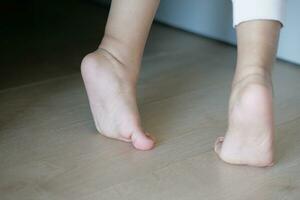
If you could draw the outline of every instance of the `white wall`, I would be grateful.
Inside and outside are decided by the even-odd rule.
[[[161,3],[158,12],[156,16],[156,20],[188,31],[200,34],[205,36],[235,44],[236,42],[234,29],[232,27],[232,5],[230,0],[161,0]],[[288,0],[287,10],[286,23],[281,32],[278,55],[279,58],[295,63],[300,64],[300,0]]]

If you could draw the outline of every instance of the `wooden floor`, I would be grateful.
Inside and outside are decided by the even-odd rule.
[[[233,166],[221,162],[213,152],[213,144],[216,137],[225,133],[227,118],[226,113],[231,80],[233,75],[236,50],[234,47],[157,24],[154,24],[145,54],[138,89],[138,99],[144,127],[155,136],[158,142],[155,149],[145,152],[135,150],[130,145],[105,138],[96,133],[91,116],[87,99],[82,80],[79,73],[79,64],[71,59],[68,67],[75,70],[53,73],[36,82],[25,78],[17,85],[10,87],[13,83],[9,82],[0,92],[0,200],[21,200],[110,200],[114,199],[127,200],[195,200],[203,199],[258,200],[271,200],[300,199],[300,67],[277,60],[274,70],[276,126],[276,166],[267,169]],[[77,55],[81,44],[72,50],[71,55]],[[86,40],[93,48],[95,37]],[[28,65],[23,67],[34,72],[35,68]],[[54,73],[59,78],[53,78]]]

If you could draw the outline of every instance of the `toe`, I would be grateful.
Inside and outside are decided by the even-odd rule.
[[[222,146],[224,139],[224,137],[218,137],[215,143],[214,148],[214,150],[219,156],[222,148]]]
[[[132,143],[135,148],[141,150],[149,150],[153,148],[154,146],[154,140],[149,136],[148,136],[145,134],[141,132],[135,132],[134,134],[133,132],[131,139],[132,139]]]

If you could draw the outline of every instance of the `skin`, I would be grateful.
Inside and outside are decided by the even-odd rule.
[[[276,55],[278,39],[281,26],[280,22],[269,20],[256,20],[242,23],[236,27],[237,34],[238,54],[235,76],[233,82],[231,95],[229,103],[228,129],[225,137],[219,137],[215,144],[215,151],[222,160],[228,163],[235,164],[257,166],[261,167],[272,166],[274,163],[274,150],[273,146],[274,134],[274,120],[272,104],[272,85],[271,78],[272,66]]]
[[[88,55],[83,59],[81,67],[82,74],[89,99],[91,109],[97,130],[103,135],[112,138],[132,143],[135,148],[141,150],[148,150],[154,147],[154,140],[143,130],[136,101],[136,86],[142,57],[147,37],[156,11],[159,4],[159,0],[149,0],[145,1],[137,0],[113,0],[112,2],[104,36],[98,50]]]
[[[145,44],[159,1],[155,0],[142,1],[138,0],[113,0],[106,27],[105,34],[99,47],[96,51],[89,54],[83,59],[81,67],[82,74],[88,96],[91,109],[97,130],[103,135],[111,138],[132,143],[135,148],[141,150],[148,150],[154,147],[154,141],[142,127],[136,100],[136,85]],[[215,144],[215,151],[220,158],[227,163],[257,166],[263,167],[273,165],[273,147],[274,129],[272,99],[271,71],[276,52],[279,33],[281,26],[279,22],[268,20],[256,20],[242,23],[237,26],[238,50],[238,55],[235,75],[232,86],[232,91],[229,106],[228,129],[225,137],[219,137]]]

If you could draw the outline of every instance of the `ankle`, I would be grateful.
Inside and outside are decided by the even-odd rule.
[[[114,55],[110,52],[105,49],[100,48],[95,51],[86,55],[83,59],[81,63],[81,74],[88,79],[95,76],[95,72],[100,70],[102,74],[108,74],[112,75],[120,80],[125,81],[127,85],[128,84],[129,84],[133,87],[135,87],[137,83],[138,77],[138,68],[135,69],[124,64]],[[96,73],[97,74],[99,75],[99,73]]]
[[[242,87],[249,84],[254,83],[266,86],[272,88],[272,84],[271,71],[268,67],[250,66],[246,66],[240,67],[242,66],[237,66],[237,67],[234,79],[232,83],[232,87],[233,89],[237,87]]]
[[[105,34],[99,46],[99,49],[103,49],[107,51],[110,54],[119,62],[123,65],[127,67],[134,68],[138,68],[141,62],[142,57],[140,52],[138,52],[133,48],[128,43],[109,34]]]
[[[270,71],[266,70],[263,68],[256,67],[252,67],[250,68],[246,68],[245,67],[243,71],[237,71],[235,75],[235,77],[232,83],[232,86],[230,100],[230,109],[236,102],[241,100],[241,99],[247,92],[248,91],[254,91],[251,89],[255,88],[255,90],[262,90],[267,91],[272,97],[273,89],[271,75]]]

